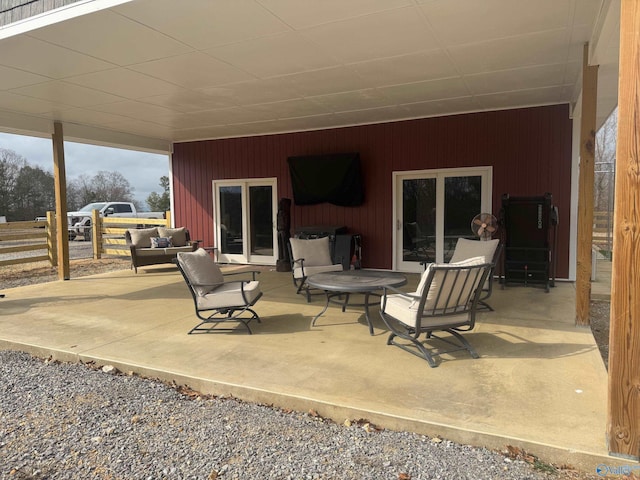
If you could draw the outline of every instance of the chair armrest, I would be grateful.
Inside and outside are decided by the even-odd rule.
[[[395,287],[388,286],[386,287],[382,287],[383,292],[381,296],[380,308],[383,312],[385,309],[387,296],[388,292],[401,296],[408,299],[418,301],[421,299],[421,295],[419,295],[413,292],[408,293],[399,289]]]
[[[245,284],[247,284],[251,282],[247,280],[235,280],[227,283],[230,284],[239,283],[240,285],[241,295],[245,304],[245,305],[249,305],[250,303],[246,296],[244,288]],[[239,272],[234,274],[246,273],[252,273],[254,274],[253,278],[255,281],[255,273],[261,273],[256,271],[251,271],[253,272]]]
[[[304,258],[300,258],[298,259],[294,259],[291,261],[292,271],[292,273],[294,269],[296,264],[301,268],[302,272],[302,276],[304,277],[306,276],[304,272],[304,263],[305,259]]]
[[[256,281],[256,275],[262,273],[259,271],[251,270],[253,271],[232,272],[226,273],[222,272],[224,277],[231,276],[246,274],[252,274],[252,281]],[[247,283],[249,281],[247,280],[237,280]]]
[[[415,292],[411,292],[409,293],[392,286],[385,286],[387,287],[382,287],[383,292],[383,296],[387,296],[387,291],[389,291],[394,294],[397,294],[403,296],[407,298],[416,299],[420,299],[421,295],[416,294]]]

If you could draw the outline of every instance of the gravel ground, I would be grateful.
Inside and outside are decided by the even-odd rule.
[[[192,391],[176,389],[157,381],[115,372],[107,373],[96,365],[71,364],[40,360],[20,352],[0,351],[0,479],[372,479],[416,480],[421,479],[517,479],[590,478],[568,470],[556,470],[515,449],[509,455],[414,434],[380,430],[362,420],[338,425],[312,413],[300,414],[225,398],[203,397]]]
[[[99,260],[93,260],[92,243],[81,241],[69,242],[70,266],[70,273],[72,278],[130,268],[130,259],[126,257],[106,256]],[[0,267],[0,289],[10,288],[58,280],[57,267],[52,267],[48,262],[44,261]],[[18,254],[6,254],[0,255],[0,260],[29,256],[22,252]]]

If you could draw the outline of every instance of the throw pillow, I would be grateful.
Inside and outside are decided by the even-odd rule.
[[[158,229],[158,236],[163,237],[171,237],[173,246],[178,247],[187,245],[187,231],[185,227],[175,228],[169,228],[160,226]]]
[[[151,237],[151,248],[168,248],[173,246],[171,237]]]
[[[131,238],[131,244],[137,248],[151,248],[151,237],[158,237],[158,229],[155,227],[151,228],[141,229],[133,229],[129,230],[129,234]]]

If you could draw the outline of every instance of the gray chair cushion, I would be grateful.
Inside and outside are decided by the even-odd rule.
[[[417,318],[420,299],[427,285],[427,279],[432,269],[436,265],[440,268],[481,265],[485,263],[484,257],[479,256],[467,259],[460,262],[446,264],[428,264],[421,278],[416,291],[409,294],[412,298],[396,294],[387,296],[384,312],[406,325],[413,327],[417,326]],[[444,306],[451,293],[451,298],[458,298],[462,292],[461,298],[467,298],[468,293],[476,289],[478,285],[469,283],[465,285],[464,282],[455,282],[455,276],[450,275],[445,277],[445,271],[437,270],[429,286],[424,309],[424,313],[441,310]],[[453,315],[431,319],[424,317],[421,322],[423,326],[432,325],[457,325],[469,316],[465,313],[460,315]],[[445,292],[437,296],[441,288]],[[460,310],[464,309],[467,305],[461,305]]]
[[[187,245],[187,240],[186,227],[174,228],[169,228],[160,226],[156,228],[160,237],[171,237],[173,246],[178,247]]]
[[[129,229],[128,232],[131,239],[131,244],[137,248],[151,248],[151,237],[158,237],[158,230],[155,226],[151,228],[139,229]]]
[[[290,241],[292,252],[293,260],[304,259],[304,266],[321,266],[332,265],[329,247],[329,237],[323,237],[316,239],[303,239],[291,238]]]
[[[485,240],[487,241],[477,240],[471,240],[464,238],[459,238],[456,245],[453,255],[450,261],[452,263],[461,261],[469,258],[481,256],[485,258],[485,262],[488,263],[492,262],[497,247],[499,243],[499,239]]]
[[[177,258],[188,279],[197,295],[201,296],[205,295],[224,283],[224,277],[220,269],[216,263],[204,249],[200,248],[194,252],[181,252],[177,253]]]
[[[251,281],[244,284],[244,291],[245,301],[242,294],[241,282],[233,281],[221,285],[208,293],[197,298],[197,305],[199,309],[212,309],[230,307],[240,307],[254,302],[261,293],[258,281]]]

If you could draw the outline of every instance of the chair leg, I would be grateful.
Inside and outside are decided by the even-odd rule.
[[[478,311],[485,310],[494,311],[494,310],[489,304],[482,300],[479,300],[478,303],[477,309]]]
[[[434,368],[438,366],[433,357],[423,344],[416,338],[412,336],[399,333],[391,333],[387,341],[387,344],[397,346],[403,350],[427,361],[430,367]],[[400,343],[394,340],[398,337],[410,342],[411,342],[411,345]]]
[[[307,303],[311,303],[311,296],[308,285],[306,284],[306,280],[307,276],[297,280],[299,283],[299,285],[297,284],[295,278],[294,280],[294,284],[297,288],[296,294],[300,294],[303,290],[305,292]]]
[[[448,339],[439,337],[431,331],[423,331],[419,332],[409,329],[403,332],[393,327],[383,313],[379,312],[382,319],[391,332],[387,341],[387,345],[394,345],[414,355],[427,361],[430,367],[437,367],[438,363],[435,361],[434,356],[439,356],[443,354],[461,350],[466,350],[474,360],[480,357],[478,354],[464,337],[454,329],[445,329],[444,331],[452,335],[460,343],[456,343]],[[418,339],[421,333],[425,334],[426,339],[435,339],[453,346],[454,348],[433,353]],[[395,340],[400,338],[403,342]]]
[[[255,311],[247,306],[240,308],[232,308],[222,311],[217,311],[208,317],[202,316],[200,311],[196,313],[201,322],[190,330],[187,334],[200,333],[207,333],[230,332],[235,331],[235,328],[217,328],[219,324],[231,322],[242,324],[246,329],[248,334],[252,334],[249,324],[253,319],[261,324],[261,319]],[[251,317],[240,317],[245,312],[251,313]],[[200,328],[204,325],[211,325],[207,328]],[[218,315],[225,315],[223,316],[216,316]]]

